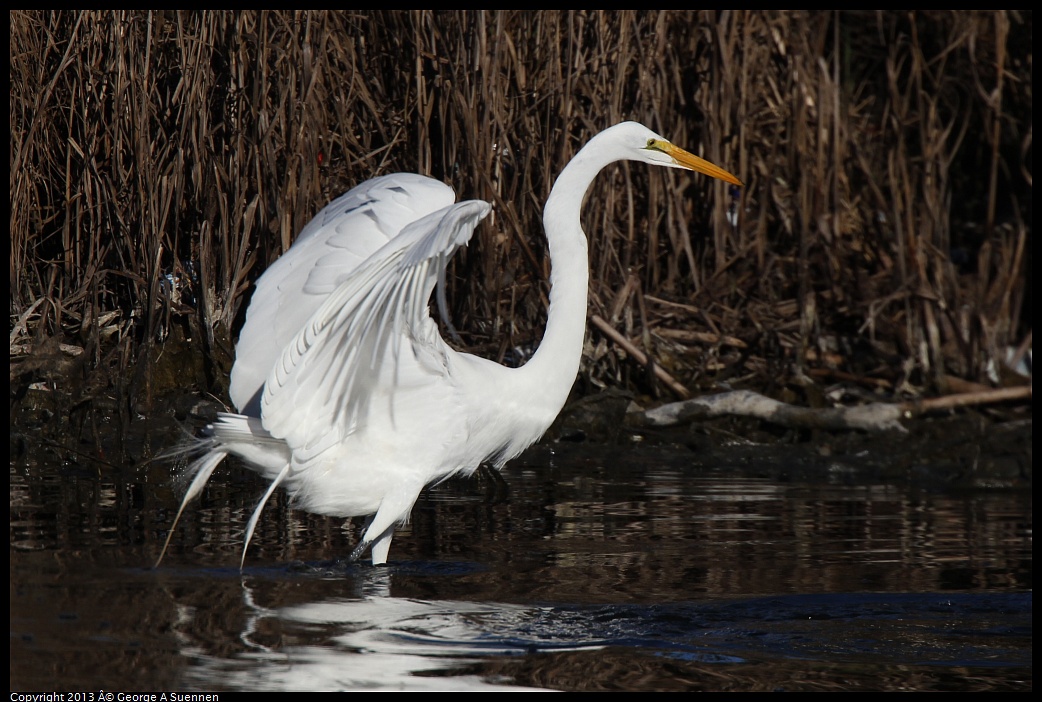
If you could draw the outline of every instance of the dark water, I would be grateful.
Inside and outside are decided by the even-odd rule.
[[[420,497],[410,524],[395,537],[388,567],[337,564],[354,546],[358,527],[292,510],[281,492],[271,499],[240,574],[241,534],[264,485],[243,469],[229,464],[217,472],[200,501],[188,509],[161,568],[151,569],[181,497],[166,465],[125,463],[96,455],[96,445],[59,446],[12,428],[11,489],[11,690],[45,691],[435,689],[682,690],[1031,690],[1032,516],[1029,476],[963,481],[949,479],[947,458],[892,456],[892,440],[863,438],[856,447],[738,445],[705,452],[692,442],[557,443],[537,446],[503,471],[509,491],[488,477],[446,484]]]

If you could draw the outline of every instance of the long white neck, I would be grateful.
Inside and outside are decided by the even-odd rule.
[[[618,157],[609,155],[595,146],[598,138],[594,137],[568,164],[557,179],[544,208],[544,224],[551,264],[549,306],[546,330],[541,343],[534,355],[518,372],[523,375],[525,387],[533,390],[547,409],[552,409],[554,417],[564,404],[577,375],[582,354],[586,325],[589,272],[588,243],[580,223],[580,211],[587,190],[599,172]]]

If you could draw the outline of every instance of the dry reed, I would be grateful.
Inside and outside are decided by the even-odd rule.
[[[541,236],[541,207],[556,174],[592,133],[621,120],[634,118],[744,178],[742,192],[687,175],[622,165],[601,176],[585,209],[592,273],[591,309],[692,388],[724,379],[758,386],[840,377],[906,394],[944,390],[955,378],[985,383],[1011,347],[1030,344],[1031,12],[772,12],[407,11],[325,12],[19,11],[11,13],[11,361],[55,336],[85,351],[80,368],[136,369],[126,393],[147,391],[156,350],[179,324],[190,327],[200,355],[217,363],[226,353],[255,279],[327,200],[366,178],[398,170],[422,172],[452,184],[461,197],[490,199],[495,214],[456,262],[450,285],[454,322],[469,347],[498,358],[535,343],[544,317],[548,264]],[[653,383],[616,354],[606,338],[592,331],[583,374],[593,384]],[[27,384],[39,373],[20,371],[15,363],[11,378]]]

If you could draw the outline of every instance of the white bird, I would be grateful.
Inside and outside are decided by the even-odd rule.
[[[469,475],[484,461],[498,469],[541,437],[562,409],[579,369],[586,325],[589,268],[587,238],[580,225],[580,209],[589,186],[603,167],[623,159],[697,171],[741,186],[736,176],[679,148],[639,123],[625,121],[594,136],[561,172],[546,202],[543,218],[552,267],[547,325],[541,344],[526,365],[512,369],[447,346],[427,310],[431,294],[457,249],[466,244],[492,205],[478,199],[456,203],[451,187],[416,174],[392,174],[364,182],[325,207],[302,231],[293,246],[259,278],[237,346],[229,393],[240,414],[220,414],[196,449],[206,452],[188,468],[194,476],[171,528],[171,535],[186,505],[199,494],[217,465],[230,453],[272,482],[247,524],[242,562],[265,502],[279,485],[286,487],[297,507],[319,514],[343,517],[368,516],[366,530],[349,560],[357,560],[370,546],[373,565],[385,563],[396,526],[405,523],[422,488],[458,474]]]

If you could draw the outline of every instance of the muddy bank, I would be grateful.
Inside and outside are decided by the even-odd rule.
[[[905,431],[866,432],[787,429],[756,419],[728,417],[659,429],[638,426],[631,419],[634,411],[647,408],[627,392],[607,391],[571,401],[540,444],[578,451],[584,445],[608,446],[620,451],[686,451],[693,465],[710,467],[724,463],[750,475],[779,481],[880,482],[912,482],[940,489],[953,488],[1030,489],[1032,476],[1032,412],[1029,404],[955,410],[947,415],[902,420]],[[208,375],[201,363],[189,363],[182,354],[167,353],[158,358],[156,373],[147,381],[98,384],[97,378],[75,381],[53,372],[31,383],[12,384],[11,459],[38,450],[62,453],[66,461],[122,470],[150,460],[189,433],[196,432],[227,407],[219,398],[222,392],[202,390]],[[116,395],[131,386],[140,390],[135,397]]]

